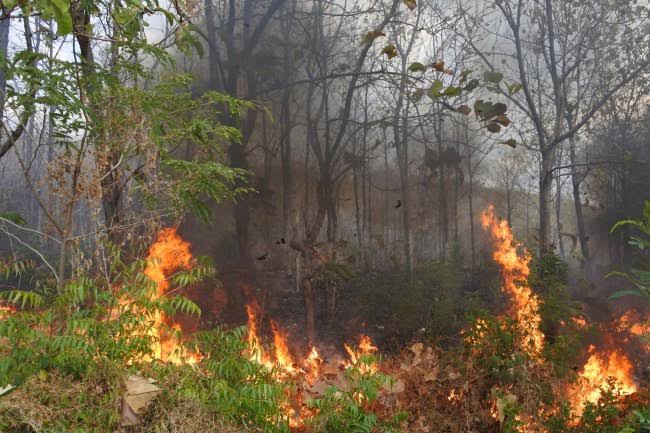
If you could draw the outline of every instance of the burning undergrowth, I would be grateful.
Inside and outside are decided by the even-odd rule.
[[[335,348],[324,344],[304,345],[304,337],[288,330],[281,319],[263,310],[252,289],[246,292],[246,326],[232,329],[207,329],[190,335],[185,324],[193,309],[175,296],[209,274],[191,254],[189,244],[172,229],[164,229],[157,236],[140,268],[125,273],[112,287],[113,298],[84,298],[73,307],[80,311],[87,304],[100,306],[94,314],[106,319],[103,330],[68,326],[64,338],[84,340],[77,361],[59,341],[45,346],[43,358],[34,364],[32,374],[49,368],[83,377],[87,369],[107,363],[124,372],[134,368],[156,379],[168,392],[143,415],[145,430],[173,431],[155,414],[167,414],[178,424],[179,408],[193,408],[198,418],[210,423],[216,415],[246,430],[263,430],[269,432],[346,432],[353,431],[434,433],[559,432],[617,433],[633,412],[649,405],[650,397],[643,376],[649,348],[647,342],[648,320],[641,310],[626,310],[607,323],[591,323],[586,312],[572,314],[551,327],[546,324],[544,298],[536,293],[530,281],[532,256],[516,242],[508,225],[489,208],[482,214],[482,223],[493,244],[492,258],[500,269],[501,290],[508,302],[498,315],[480,309],[469,314],[457,346],[444,348],[424,341],[411,343],[401,353],[386,355],[368,335],[361,334]],[[3,326],[21,315],[11,304],[0,306],[1,338],[14,345],[14,361],[26,363],[29,358],[16,356],[42,330],[42,340],[53,339],[51,328],[60,321]],[[28,398],[26,388],[12,397],[16,402],[9,412],[0,410],[0,425],[13,425],[19,398]],[[140,293],[125,290],[138,282],[143,288]],[[46,364],[50,358],[62,364]],[[118,393],[113,380],[111,393]]]

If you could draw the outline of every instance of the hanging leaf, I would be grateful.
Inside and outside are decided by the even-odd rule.
[[[445,64],[443,60],[438,60],[432,64],[432,66],[435,70],[440,71],[441,71],[445,68],[444,67]]]
[[[510,122],[511,123],[509,118],[504,114],[500,114],[495,117],[494,121],[498,122],[500,124],[505,127],[509,126]]]
[[[501,128],[501,127],[498,123],[494,122],[491,122],[486,125],[486,128],[489,132],[496,133],[500,132]]]
[[[418,62],[413,62],[408,68],[409,71],[412,72],[422,72],[426,71],[426,68],[422,63]]]
[[[508,84],[507,87],[509,95],[513,95],[520,91],[523,88],[522,84],[518,83],[514,82],[516,83]]]
[[[410,10],[414,10],[417,6],[416,0],[403,0],[403,2],[409,9]]]
[[[397,48],[392,44],[390,43],[384,47],[381,53],[386,55],[389,59],[391,59],[397,56],[398,54]]]
[[[513,138],[509,138],[511,139],[505,140],[500,141],[500,142],[509,146],[513,148],[516,148],[516,144],[517,144],[516,140]]]
[[[7,220],[14,223],[15,224],[23,226],[26,226],[27,224],[26,220],[19,214],[18,213],[9,211],[10,212],[0,212],[0,218]]]
[[[428,91],[428,96],[433,99],[436,99],[442,95],[441,91],[444,86],[441,80],[435,80],[431,86]]]
[[[487,81],[497,84],[502,80],[503,76],[503,74],[496,72],[490,71],[486,71],[484,74],[484,79]]]
[[[450,85],[445,89],[444,94],[447,96],[458,96],[462,91],[463,90],[459,87],[457,87]]]
[[[459,83],[462,84],[466,81],[469,75],[472,71],[471,69],[465,69],[467,70],[463,70],[460,74],[460,78]]]
[[[386,34],[385,33],[380,31],[374,30],[375,31],[370,31],[365,34],[362,40],[362,43],[365,44],[372,43],[375,39],[379,37],[386,36]]]
[[[475,79],[473,79],[468,82],[468,83],[464,88],[465,91],[469,92],[475,89],[479,84],[479,80]]]
[[[420,89],[417,89],[411,93],[411,99],[415,102],[419,102],[426,92],[425,89],[418,88]]]
[[[457,106],[456,110],[461,113],[465,115],[469,115],[471,111],[470,107],[466,105],[462,105],[458,107]]]
[[[50,0],[48,1],[42,1],[38,2],[38,7],[40,7],[41,16],[46,19],[53,18],[57,25],[57,33],[60,35],[65,35],[72,32],[72,17],[70,14],[70,0]],[[6,4],[5,7],[9,8]]]
[[[503,103],[497,103],[493,105],[495,114],[496,116],[505,114],[507,110],[507,106]]]

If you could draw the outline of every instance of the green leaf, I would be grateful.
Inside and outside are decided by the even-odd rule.
[[[495,84],[497,84],[502,80],[503,76],[503,74],[496,72],[490,71],[486,71],[484,74],[484,79]]]
[[[613,299],[617,299],[622,297],[631,296],[642,296],[642,293],[638,291],[627,290],[625,291],[618,291],[613,294],[608,298]]]
[[[362,40],[362,43],[365,44],[371,43],[377,38],[382,36],[386,36],[386,34],[385,33],[380,31],[374,30],[375,31],[370,31],[365,34]]]
[[[26,221],[22,216],[15,212],[0,212],[0,218],[13,222],[13,223],[19,225],[24,226],[28,225]]]
[[[394,44],[390,43],[389,43],[382,49],[381,53],[387,55],[388,59],[392,59],[398,55],[398,53],[397,49]]]
[[[418,62],[413,62],[408,68],[409,71],[412,72],[423,72],[427,69],[426,68],[422,63]]]
[[[509,84],[507,84],[507,87],[509,95],[513,95],[517,93],[523,88],[522,84],[514,82],[515,83]]]
[[[458,96],[462,91],[463,90],[459,87],[457,87],[450,85],[445,89],[444,94],[447,96]]]
[[[48,3],[50,3],[54,18],[57,24],[57,33],[61,35],[69,34],[72,30],[72,18],[70,14],[70,4],[69,0],[49,0]]]
[[[444,86],[443,82],[441,80],[437,79],[432,84],[429,89],[427,93],[430,98],[435,99],[436,99],[442,95],[441,91]]]
[[[502,140],[501,143],[505,144],[513,148],[516,148],[516,144],[517,144],[516,140],[514,138],[510,138],[507,140]]]

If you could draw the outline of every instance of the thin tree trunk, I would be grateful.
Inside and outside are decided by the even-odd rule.
[[[591,259],[589,250],[588,241],[584,219],[583,208],[581,202],[580,184],[581,182],[578,171],[576,166],[577,160],[575,149],[575,143],[572,138],[569,143],[570,147],[569,148],[570,164],[573,166],[571,172],[573,199],[576,217],[576,221],[579,243],[584,261],[584,266],[587,266]]]
[[[543,254],[548,253],[550,248],[551,214],[550,208],[552,200],[553,178],[552,170],[555,157],[553,149],[546,148],[541,152],[542,160],[540,177],[539,182],[539,236],[540,250]]]
[[[0,56],[7,59],[8,51],[9,33],[11,20],[7,18],[5,7],[0,10]],[[4,123],[4,112],[6,89],[7,82],[4,70],[0,67],[0,122]],[[4,130],[0,129],[0,144],[3,140]]]

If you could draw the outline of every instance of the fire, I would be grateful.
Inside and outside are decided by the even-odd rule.
[[[0,320],[5,318],[12,314],[16,311],[14,307],[9,305],[0,305]]]
[[[639,339],[641,345],[646,352],[650,352],[650,327],[650,318],[646,317],[644,320],[641,315],[632,310],[627,310],[618,320],[614,321],[614,328],[621,333],[626,333]]]
[[[291,430],[303,430],[306,421],[314,415],[318,410],[307,405],[307,397],[322,392],[323,384],[331,380],[332,371],[343,373],[342,366],[347,368],[355,366],[361,373],[373,373],[378,370],[374,363],[358,362],[365,356],[379,351],[368,336],[362,334],[357,347],[343,345],[350,358],[341,364],[331,364],[322,374],[321,367],[325,364],[316,346],[311,346],[305,357],[296,359],[290,351],[288,334],[273,320],[269,320],[272,336],[272,348],[266,351],[261,337],[260,308],[254,296],[247,292],[249,301],[245,308],[248,321],[246,339],[248,347],[246,353],[249,359],[262,365],[271,371],[273,378],[280,383],[292,380],[297,386],[284,389],[289,401],[282,404],[282,416],[287,422]],[[363,397],[360,393],[356,398],[360,403]]]
[[[345,343],[344,347],[349,356],[350,360],[349,362],[345,363],[346,367],[350,367],[356,365],[362,373],[373,373],[377,371],[377,367],[374,363],[370,364],[358,364],[362,357],[370,355],[378,351],[378,349],[372,342],[369,336],[365,335],[361,335],[358,347],[356,350]]]
[[[521,256],[517,253],[517,248],[520,244],[515,240],[507,221],[498,219],[494,214],[494,208],[491,204],[481,215],[481,221],[484,228],[489,231],[493,239],[495,250],[492,257],[502,270],[502,290],[510,297],[512,314],[516,320],[525,337],[523,344],[524,348],[532,355],[539,355],[544,343],[544,335],[540,330],[541,318],[539,312],[539,298],[533,293],[527,282],[530,271],[529,265],[531,258],[527,251]]]
[[[295,372],[294,362],[289,351],[286,334],[279,329],[275,321],[271,320],[271,326],[272,330],[277,364],[283,369],[288,372],[291,373]]]
[[[583,328],[587,326],[587,322],[585,318],[581,316],[573,316],[575,317],[571,317],[572,322],[579,327],[583,327]]]
[[[165,295],[170,285],[168,279],[175,271],[188,268],[193,260],[190,251],[190,243],[185,241],[177,234],[176,228],[163,228],[158,234],[156,241],[149,249],[144,274],[156,283],[156,290],[151,296],[151,300],[156,300]],[[152,345],[152,349],[155,358],[177,364],[182,363],[196,363],[201,355],[194,353],[188,353],[179,345],[178,336],[182,330],[180,323],[170,323],[172,320],[159,311],[155,311],[153,320],[152,336],[156,336],[160,343]],[[164,332],[165,324],[171,325],[173,332]]]
[[[577,414],[581,414],[585,403],[589,402],[596,403],[602,395],[603,390],[610,390],[610,384],[609,379],[613,380],[614,388],[612,391],[622,396],[629,395],[635,393],[637,389],[633,379],[633,365],[627,356],[618,349],[612,351],[608,353],[597,353],[593,344],[589,349],[590,356],[579,375],[579,381],[570,393],[572,407]]]
[[[312,380],[317,379],[320,375],[320,368],[323,363],[323,361],[318,352],[316,347],[312,346],[309,353],[304,362],[304,365],[308,373],[308,377]]]

